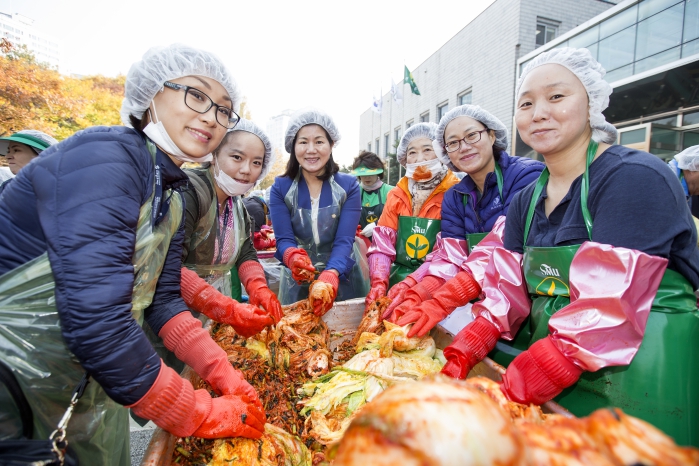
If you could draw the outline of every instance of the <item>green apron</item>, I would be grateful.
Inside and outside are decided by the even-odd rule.
[[[597,409],[612,406],[621,408],[624,412],[649,422],[674,438],[677,444],[699,446],[699,355],[687,345],[699,340],[699,314],[691,284],[680,273],[666,269],[650,312],[643,341],[630,365],[603,368],[595,372],[585,372],[577,383],[554,399],[577,416],[585,416]],[[525,350],[536,341],[549,335],[548,322],[553,314],[569,304],[569,271],[571,262],[580,245],[555,247],[524,247],[523,271],[532,303],[531,313],[512,342],[499,341],[491,357],[506,366],[521,350]],[[548,170],[544,170],[537,182],[527,215],[524,244],[527,239],[537,202],[548,179]],[[588,233],[591,237],[592,219],[587,207],[589,180],[586,168],[581,191],[581,205]],[[598,145],[591,142],[587,153],[587,167],[592,162]]]
[[[343,205],[346,199],[346,192],[332,177],[328,180],[331,188],[333,202],[329,206],[317,209],[317,220],[313,219],[312,209],[300,208],[298,204],[298,184],[301,174],[300,170],[284,199],[291,216],[291,222],[298,247],[304,249],[307,253],[316,270],[323,271],[331,255]],[[340,280],[335,302],[366,296],[369,291],[369,283],[368,264],[365,257],[360,254],[356,236],[351,257],[354,263],[347,280]],[[294,281],[288,268],[282,267],[280,275],[280,281],[278,297],[282,305],[288,305],[308,297],[309,284],[299,285]]]
[[[465,238],[467,243],[468,254],[470,254],[474,247],[488,235],[489,231],[487,232],[465,234]],[[501,202],[504,204],[503,187],[503,177],[501,168],[496,160],[494,163],[494,169],[496,176],[496,180]],[[469,200],[471,196],[470,194],[463,195],[463,203],[465,208],[469,208]],[[473,208],[477,216],[476,203],[474,202]]]
[[[431,252],[435,244],[437,235],[441,229],[441,220],[420,217],[404,216],[399,216],[396,237],[396,258],[390,269],[389,288],[405,279],[408,275],[416,270],[425,261],[425,256]]]
[[[375,204],[369,200],[372,196],[362,189],[361,191],[362,195],[362,205],[359,225],[363,229],[370,223],[376,223],[382,214],[387,194],[390,189],[389,185],[383,184],[375,194],[378,200],[379,201]]]
[[[85,371],[65,345],[61,330],[61,324],[55,304],[53,275],[47,253],[40,256],[7,273],[0,277],[0,357],[12,368],[33,410],[35,439],[47,439],[58,423],[69,404],[73,388],[77,385]],[[67,441],[77,455],[81,465],[130,465],[130,443],[128,410],[109,398],[93,378],[77,405],[67,429]],[[154,193],[140,209],[133,262],[135,276],[132,297],[132,317],[142,326],[143,312],[151,303],[172,237],[176,234],[182,219],[182,202],[179,194],[172,193],[170,208],[158,225],[154,227],[153,210]],[[0,414],[6,421],[14,403],[0,394]],[[155,163],[155,146],[147,139],[147,145]],[[160,199],[166,199],[171,191],[166,191]]]

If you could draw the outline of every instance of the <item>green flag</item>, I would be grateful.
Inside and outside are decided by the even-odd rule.
[[[404,75],[404,83],[406,83],[410,85],[413,94],[417,95],[421,95],[415,82],[412,74],[407,67],[408,66],[405,66]]]

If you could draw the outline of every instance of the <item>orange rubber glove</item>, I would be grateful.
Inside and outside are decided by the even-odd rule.
[[[178,437],[194,436],[204,438],[244,437],[258,439],[264,434],[265,414],[261,407],[249,401],[244,395],[239,396],[229,395],[212,399],[206,390],[194,390],[190,382],[181,378],[174,370],[166,366],[161,359],[161,367],[156,381],[147,393],[136,403],[126,407],[132,409],[136,415],[151,420],[160,427]]]
[[[263,267],[260,263],[253,260],[248,260],[242,264],[238,270],[239,277],[243,285],[249,296],[249,301],[251,305],[262,307],[265,310],[270,314],[276,324],[283,316],[282,307],[276,295],[268,288]]]
[[[314,279],[316,270],[311,261],[306,251],[300,248],[288,248],[284,253],[283,258],[283,262],[290,270],[293,278],[298,284],[309,283]]]
[[[397,324],[398,321],[403,315],[417,307],[419,304],[432,298],[432,294],[444,284],[444,280],[441,278],[433,276],[426,276],[421,282],[412,287],[406,292],[402,303],[395,308],[390,319],[391,322]]]
[[[312,283],[309,289],[309,301],[315,315],[322,316],[332,307],[337,294],[339,283],[339,276],[330,271],[326,270],[319,275],[317,280]]]
[[[402,326],[414,323],[408,334],[409,339],[415,336],[423,337],[438,323],[445,318],[458,307],[463,306],[480,295],[481,288],[469,272],[461,271],[433,293],[432,299],[423,301],[416,307],[406,308],[402,306],[397,309],[395,315],[400,311],[404,314],[396,319],[396,324]],[[427,280],[429,276],[423,279],[423,283]]]
[[[442,369],[442,373],[456,379],[465,379],[467,375],[475,365],[486,357],[488,353],[494,349],[496,343],[500,337],[501,332],[495,325],[483,317],[479,316],[460,331],[454,338],[451,344],[444,348],[444,357],[448,360]]]
[[[267,311],[252,305],[240,303],[222,294],[202,279],[194,272],[186,268],[181,269],[181,294],[187,306],[191,309],[201,313],[218,322],[231,325],[237,333],[246,338],[255,335],[266,327],[274,324],[274,319]]]
[[[403,303],[406,293],[409,289],[417,284],[416,280],[410,276],[408,276],[402,281],[396,284],[388,290],[387,297],[392,300],[382,316],[382,319],[389,319],[396,307]]]
[[[556,346],[549,336],[536,342],[525,351],[517,356],[508,367],[502,379],[501,390],[510,400],[527,405],[531,403],[539,405],[551,400],[565,389],[578,381],[583,371],[564,355]]]
[[[159,336],[163,339],[166,348],[175,353],[176,357],[187,364],[203,379],[208,382],[216,393],[223,395],[244,395],[252,401],[262,407],[255,389],[245,380],[243,374],[232,366],[228,360],[226,352],[213,341],[207,331],[203,329],[201,321],[193,317],[188,310],[177,315],[168,321],[159,332]]]

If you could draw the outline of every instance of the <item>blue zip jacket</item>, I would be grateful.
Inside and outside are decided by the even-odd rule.
[[[501,167],[503,178],[503,184],[502,188],[504,200],[500,198],[495,171],[488,173],[485,180],[482,196],[478,198],[479,194],[475,183],[472,178],[467,175],[457,184],[453,186],[445,193],[442,206],[442,217],[441,226],[442,238],[454,238],[463,239],[466,234],[486,232],[490,231],[499,216],[506,215],[511,202],[517,192],[536,180],[546,166],[541,162],[527,158],[511,156],[503,152],[497,162]]]
[[[80,132],[43,152],[22,170],[5,189],[0,197],[0,274],[4,274],[47,252],[55,282],[55,296],[63,337],[68,348],[115,402],[125,405],[135,403],[150,389],[160,370],[160,359],[130,311],[134,281],[133,255],[140,207],[149,199],[153,188],[154,173],[152,158],[146,147],[145,139],[134,130],[123,127],[95,127]],[[181,252],[184,230],[182,224],[170,245],[151,306],[144,312],[146,320],[156,334],[169,319],[187,309],[180,295]],[[156,160],[161,169],[164,189],[177,188],[187,183],[187,176],[165,154],[158,150]]]
[[[345,190],[347,197],[342,207],[338,226],[330,257],[325,269],[334,269],[338,271],[341,279],[347,279],[355,262],[351,257],[354,239],[361,211],[361,191],[356,177],[343,173],[335,173],[334,178],[336,183]],[[284,199],[294,180],[287,177],[277,177],[271,189],[269,206],[277,247],[276,258],[282,262],[284,252],[290,247],[298,247],[294,234],[290,213],[285,203]],[[309,190],[302,175],[299,180],[298,193],[299,208],[311,209],[311,204]],[[332,202],[332,193],[329,181],[324,181],[321,192],[319,203],[319,208],[328,207]]]

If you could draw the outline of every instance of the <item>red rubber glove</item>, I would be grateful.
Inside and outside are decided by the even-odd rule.
[[[365,312],[378,299],[385,296],[389,283],[389,278],[391,263],[390,257],[379,252],[377,252],[370,255],[368,259],[370,275],[370,290],[365,300]]]
[[[181,294],[187,306],[191,309],[201,313],[218,322],[231,325],[237,333],[246,338],[255,335],[266,327],[274,324],[274,319],[268,312],[253,305],[239,303],[231,298],[223,295],[192,271],[186,268],[181,269]]]
[[[403,302],[395,308],[390,319],[391,323],[396,323],[402,316],[416,307],[421,303],[432,298],[432,294],[444,284],[444,280],[434,276],[426,276],[421,282],[412,287],[405,293]]]
[[[216,393],[223,395],[244,395],[252,401],[262,407],[255,389],[245,380],[243,374],[232,366],[228,360],[226,352],[213,341],[207,331],[203,329],[201,321],[193,317],[188,310],[177,315],[168,321],[159,332],[159,336],[163,339],[166,348],[175,353],[176,357],[187,364],[203,379],[208,382]]]
[[[414,323],[408,334],[409,339],[415,336],[421,337],[425,335],[438,323],[445,318],[458,307],[466,304],[479,296],[481,288],[469,272],[461,271],[432,294],[432,299],[425,300],[416,307],[399,307],[393,315],[397,325],[403,326]],[[395,318],[400,311],[402,316]],[[425,277],[423,282],[429,277]]]
[[[315,275],[316,270],[311,261],[306,251],[300,248],[289,248],[284,252],[283,259],[283,263],[291,270],[292,278],[299,284],[308,283],[312,282]]]
[[[324,270],[319,276],[317,280],[312,283],[309,289],[309,301],[315,315],[322,316],[332,307],[336,297],[339,284],[339,276],[328,270]],[[329,295],[330,301],[326,299]]]
[[[408,276],[402,281],[396,284],[388,290],[387,296],[392,300],[382,316],[382,319],[389,319],[396,307],[403,303],[407,291],[418,283],[412,276]]]
[[[444,356],[448,361],[442,369],[442,373],[456,379],[465,379],[467,375],[475,365],[486,357],[489,352],[493,350],[497,341],[500,337],[501,333],[495,325],[483,317],[479,316],[460,331],[454,338],[451,344],[444,348]]]
[[[264,412],[260,406],[250,402],[244,395],[239,396],[229,395],[212,399],[206,390],[194,390],[190,382],[181,378],[174,370],[168,367],[161,361],[160,371],[155,382],[146,394],[136,403],[126,407],[132,409],[135,414],[143,418],[152,420],[155,424],[178,437],[194,436],[204,438],[244,437],[256,439],[262,436],[266,420]]]
[[[536,342],[527,350],[517,356],[508,367],[503,377],[501,388],[502,392],[512,401],[527,405],[531,403],[539,405],[552,399],[559,394],[566,388],[577,382],[583,371],[559,351],[549,336]]]
[[[262,232],[255,232],[253,236],[253,245],[256,250],[263,250],[270,249],[276,246],[276,239],[272,238],[268,238],[268,236]]]
[[[269,313],[276,324],[283,316],[282,307],[276,295],[268,288],[263,267],[260,263],[253,260],[248,260],[242,264],[238,270],[239,277],[243,285],[249,296],[249,300],[250,304],[261,307]]]

